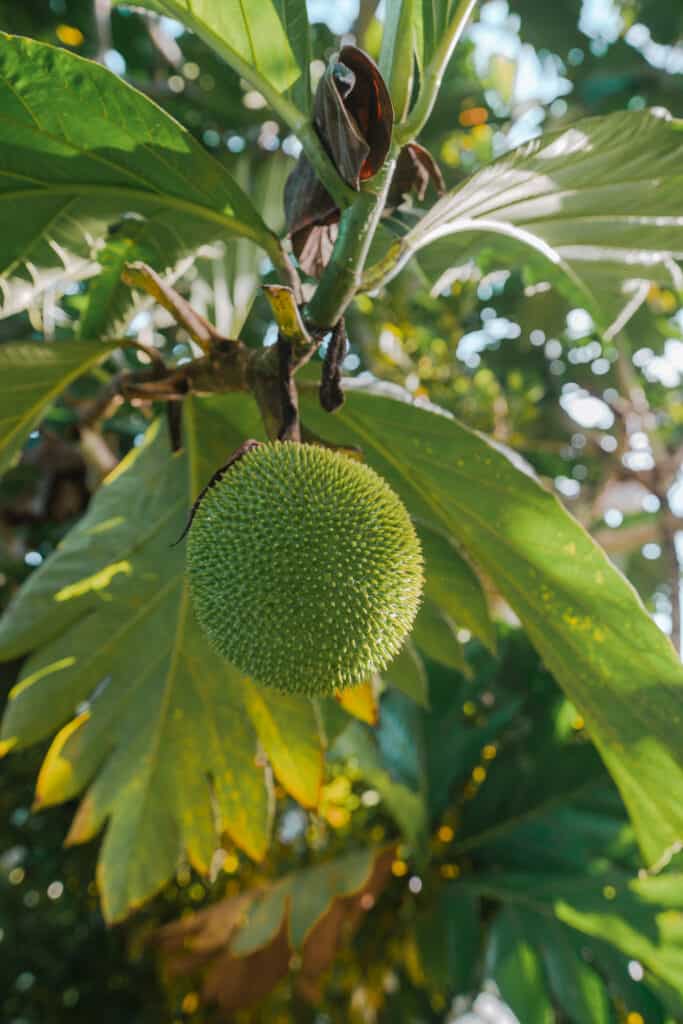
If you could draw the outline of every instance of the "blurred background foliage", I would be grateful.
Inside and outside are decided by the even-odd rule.
[[[378,737],[332,708],[327,732],[337,733],[319,814],[308,814],[278,790],[277,840],[265,866],[255,867],[230,847],[222,851],[209,884],[183,866],[174,883],[126,925],[107,931],[100,917],[93,882],[96,848],[62,849],[73,806],[30,814],[33,781],[45,750],[30,750],[3,764],[0,825],[0,1016],[10,1024],[210,1022],[216,1020],[287,1022],[506,1020],[502,1006],[450,1007],[457,985],[467,989],[473,962],[485,955],[462,907],[456,937],[438,932],[445,883],[469,871],[577,870],[598,875],[607,863],[632,871],[638,864],[631,829],[604,770],[588,776],[595,784],[554,811],[551,793],[533,794],[551,778],[564,748],[585,747],[582,724],[512,623],[500,624],[500,653],[494,658],[461,631],[472,676],[429,663],[432,711],[422,712],[393,692],[384,699]],[[662,629],[680,643],[680,565],[683,516],[683,313],[676,292],[654,286],[618,344],[600,339],[586,310],[572,307],[548,285],[501,263],[492,248],[464,273],[439,278],[424,258],[377,298],[361,296],[348,316],[347,374],[372,373],[444,406],[469,424],[517,450],[553,488],[628,576]],[[487,0],[459,49],[422,140],[438,159],[449,185],[540,131],[556,131],[584,115],[659,106],[683,117],[683,6],[666,0],[559,0]],[[365,843],[400,843],[399,827],[415,791],[426,795],[430,815],[421,858],[408,864],[394,845],[388,882],[371,898],[377,905],[323,978],[313,1007],[294,955],[288,974],[255,1010],[239,1010],[234,1018],[202,1005],[197,973],[176,970],[157,928],[257,884]],[[123,9],[112,12],[107,0],[0,0],[0,29],[50,42],[103,62],[170,111],[245,184],[271,227],[282,229],[282,185],[298,153],[298,142],[264,109],[264,101],[180,24]],[[97,483],[140,438],[152,413],[131,403],[120,407],[101,433],[77,428],[79,410],[97,390],[97,373],[73,386],[32,439],[23,461],[0,480],[0,608],[83,512]],[[247,242],[214,247],[176,269],[176,287],[223,330],[256,345],[275,337],[275,326],[256,286],[267,267]],[[609,1008],[588,998],[571,1014],[557,992],[563,978],[555,964],[554,1018],[538,1007],[525,1020],[589,1021],[613,1020],[636,1024],[683,1020],[678,997],[636,960],[602,953],[600,975],[610,996]],[[367,0],[311,0],[308,13],[315,24],[314,77],[343,36],[378,54],[381,10]],[[458,847],[453,824],[476,817],[480,785],[490,777],[487,800],[510,800],[510,778],[540,813],[487,842]],[[49,291],[29,312],[0,322],[0,340],[66,336],[88,297],[88,282],[64,295]],[[190,353],[189,339],[163,312],[142,301],[127,317],[127,330],[178,359]],[[520,1006],[514,968],[504,971],[491,970],[509,1004]],[[424,747],[399,758],[400,739],[420,733]],[[0,667],[0,684],[6,693],[16,673],[12,665]],[[135,368],[147,357],[132,350],[115,357]],[[524,929],[523,919],[498,925],[498,950],[508,928]],[[542,952],[529,943],[525,968],[532,969]]]

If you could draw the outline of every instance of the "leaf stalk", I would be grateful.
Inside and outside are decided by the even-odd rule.
[[[445,72],[455,48],[463,33],[478,0],[460,0],[454,15],[435,52],[425,71],[416,103],[405,122],[397,126],[395,133],[396,140],[400,146],[411,141],[419,135],[430,116],[439,93]]]

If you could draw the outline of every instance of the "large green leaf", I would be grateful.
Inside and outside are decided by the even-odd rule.
[[[306,422],[317,434],[337,443],[361,446],[366,460],[396,488],[415,517],[448,532],[492,579],[521,619],[531,639],[555,677],[582,714],[593,739],[619,787],[648,863],[656,862],[683,837],[683,757],[680,739],[683,705],[683,669],[670,644],[646,612],[633,589],[556,498],[510,461],[506,454],[447,415],[359,390],[348,392],[344,408],[334,417],[322,413],[308,397],[304,403]]]
[[[622,953],[639,961],[656,977],[679,993],[683,993],[683,917],[680,912],[683,905],[683,879],[680,874],[633,879],[621,872],[612,870],[600,875],[568,877],[538,874],[501,874],[482,875],[466,882],[466,887],[524,912],[530,910],[567,926],[577,932],[613,946]]]
[[[528,1021],[532,1024],[549,1024],[557,1018],[552,1010],[551,995],[573,1024],[609,1024],[612,1019],[607,990],[601,977],[583,958],[577,936],[558,922],[544,918],[522,906],[512,905],[504,908],[495,918],[488,946],[486,968],[488,975],[495,980],[505,1000],[515,1012],[520,1021]]]
[[[136,4],[178,20],[191,29],[230,63],[243,75],[251,68],[282,92],[299,77],[301,71],[278,13],[278,5],[269,0],[148,0],[136,0]],[[300,32],[302,27],[301,18],[293,17],[292,31]],[[115,3],[130,5],[130,0],[114,0]],[[291,0],[286,6],[291,17]]]
[[[142,261],[156,267],[164,267],[168,255],[154,221],[128,218],[115,226],[96,256],[101,272],[89,282],[79,322],[79,334],[87,339],[122,335],[135,309],[134,292],[121,276],[127,262]],[[191,261],[197,287],[213,298],[213,309],[204,310],[199,305],[225,337],[239,337],[260,284],[261,251],[249,238],[239,237],[222,244],[206,247],[194,257],[186,257],[170,276],[171,280]],[[290,162],[282,155],[275,154],[256,162],[246,157],[234,167],[234,179],[238,186],[246,191],[268,225],[276,229],[282,228],[282,192]],[[192,294],[189,299],[196,305]]]
[[[249,200],[220,165],[184,129],[147,98],[100,65],[39,42],[0,34],[0,124],[3,130],[0,151],[0,307],[5,315],[25,307],[35,293],[52,284],[92,274],[96,270],[97,246],[111,224],[129,216],[143,217],[147,224],[146,243],[160,254],[156,265],[164,267],[201,244],[226,235],[248,236],[278,260],[279,245]]]
[[[170,547],[182,529],[189,505],[210,474],[243,439],[243,428],[252,435],[254,410],[247,398],[188,400],[184,405],[184,452],[173,454],[161,425],[152,426],[143,445],[127,458],[97,493],[86,515],[57,551],[30,579],[0,623],[0,657],[9,658],[35,649],[10,696],[2,733],[4,750],[24,746],[61,729],[47,755],[37,786],[37,803],[49,804],[71,798],[89,786],[70,832],[71,841],[87,840],[109,819],[98,868],[105,913],[109,919],[119,919],[159,888],[173,872],[184,848],[196,868],[206,871],[224,830],[251,856],[262,858],[269,842],[270,803],[261,768],[256,764],[257,735],[283,785],[305,802],[313,804],[320,784],[321,756],[314,750],[318,726],[309,701],[291,702],[254,689],[209,648],[193,617],[184,570],[184,547]]]
[[[544,921],[541,928],[535,931],[537,939],[542,935],[542,941],[539,945],[549,985],[557,1001],[569,1016],[573,1024],[581,1024],[588,1021],[592,1024],[610,1024],[611,1016],[606,988],[599,974],[582,959],[579,944],[572,941],[573,937],[567,929],[554,922]]]
[[[478,676],[474,683],[465,681],[442,667],[432,664],[429,669],[431,709],[424,717],[425,748],[429,790],[429,811],[434,818],[447,807],[453,795],[467,780],[473,770],[481,761],[483,747],[496,742],[519,710],[520,701],[512,699],[489,715],[483,723],[472,723],[462,707],[473,695],[473,689],[480,690],[482,679]],[[477,800],[465,805],[463,815],[478,805],[482,795],[480,790]],[[463,829],[459,824],[458,837]]]
[[[487,976],[494,980],[504,1000],[523,1024],[552,1024],[554,1016],[551,1003],[546,988],[541,960],[532,940],[531,922],[526,914],[516,908],[506,908],[497,915],[491,932],[486,959]]]
[[[413,229],[392,247],[385,268],[391,277],[413,253],[432,243],[439,243],[434,255],[443,270],[465,262],[495,235],[500,256],[539,263],[543,273],[568,287],[573,298],[589,308],[601,328],[618,330],[646,295],[644,283],[665,278],[681,286],[683,276],[675,261],[683,258],[683,222],[680,197],[683,189],[683,123],[647,112],[629,112],[581,121],[561,133],[534,139],[480,171],[439,200]],[[371,268],[367,280],[376,276]]]
[[[313,59],[311,33],[306,6],[306,0],[274,0],[276,6],[301,73],[290,90],[294,101],[300,110],[307,113],[311,105],[310,76],[310,65]]]
[[[498,858],[505,864],[515,865],[517,857],[523,862],[534,850],[536,863],[542,866],[559,863],[585,867],[595,845],[601,857],[612,851],[611,843],[627,825],[624,810],[617,799],[616,817],[605,807],[598,807],[594,820],[589,810],[578,806],[574,801],[596,792],[609,778],[592,744],[575,735],[558,737],[558,721],[568,704],[552,682],[541,688],[530,678],[528,700],[517,711],[517,731],[514,737],[502,743],[497,755],[487,767],[487,777],[475,799],[465,804],[459,824],[455,850],[460,854],[483,849],[482,856]],[[599,829],[597,837],[592,833],[596,825]]]
[[[475,986],[473,982],[479,951],[480,933],[478,901],[468,892],[457,886],[449,885],[438,891],[435,903],[428,906],[417,917],[415,930],[421,965],[428,983],[442,993],[455,995],[472,991]]]
[[[493,875],[455,884],[453,888],[503,902],[503,906],[493,921],[485,965],[486,976],[495,980],[505,1000],[514,1009],[520,1021],[546,1021],[551,1000],[571,1024],[611,1024],[616,1009],[620,1020],[631,1013],[655,1024],[663,1024],[666,1015],[661,1004],[675,1006],[676,1020],[680,1011],[681,982],[670,983],[680,959],[680,927],[668,928],[666,920],[679,915],[665,909],[665,902],[641,900],[632,893],[624,898],[603,876],[591,879],[584,876],[560,880],[539,873],[516,876],[500,875],[500,887],[491,884]],[[589,912],[589,922],[577,925],[568,906],[596,907],[595,917]],[[644,979],[634,981],[629,975],[634,959],[645,967]],[[536,898],[536,885],[540,883],[540,896]],[[611,910],[601,912],[610,903]]]
[[[429,706],[429,693],[427,676],[423,661],[411,640],[407,640],[402,649],[384,673],[384,678],[391,684],[425,708]]]
[[[0,345],[0,472],[7,469],[19,452],[30,431],[36,426],[49,406],[70,383],[96,365],[112,351],[115,346],[87,344],[81,341],[55,344],[22,342]]]
[[[458,638],[453,622],[441,611],[439,607],[428,599],[424,598],[414,624],[412,637],[417,647],[428,657],[458,671],[468,673],[468,668],[464,654],[464,650]]]

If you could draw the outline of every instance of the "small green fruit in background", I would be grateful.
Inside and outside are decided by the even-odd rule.
[[[318,446],[277,442],[256,447],[237,460],[201,499],[189,532],[187,561],[195,613],[214,648],[247,676],[288,693],[325,694],[366,680],[393,660],[410,630],[419,606],[423,582],[423,563],[419,542],[403,502],[377,473],[347,456]]]

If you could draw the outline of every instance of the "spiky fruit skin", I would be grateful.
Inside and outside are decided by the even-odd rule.
[[[366,680],[393,660],[410,630],[419,606],[423,582],[423,564],[419,542],[404,504],[384,480],[371,469],[338,452],[312,445],[276,442],[258,447],[239,459],[203,497],[190,528],[187,555],[188,573],[196,616],[214,648],[244,674],[287,693],[324,694]]]

